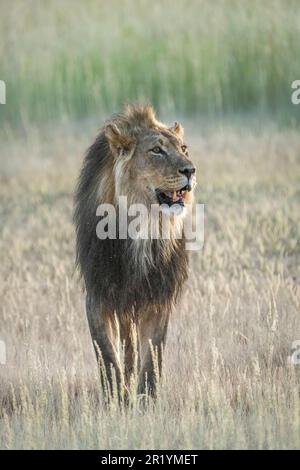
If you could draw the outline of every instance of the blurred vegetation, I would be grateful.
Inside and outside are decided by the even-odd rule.
[[[264,112],[277,116],[299,116],[299,109],[291,104],[291,82],[300,77],[300,2],[294,0],[252,1],[240,0],[186,0],[151,2],[144,0],[103,1],[99,0],[50,0],[42,2],[35,0],[15,1],[1,0],[0,35],[0,76],[7,84],[7,105],[0,108],[0,125],[65,119],[78,119],[92,114],[102,116],[118,109],[122,103],[134,100],[150,100],[161,113],[180,113],[186,115],[212,115],[239,112]]]

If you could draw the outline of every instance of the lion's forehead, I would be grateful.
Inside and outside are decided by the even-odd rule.
[[[138,141],[141,146],[145,146],[149,145],[150,147],[153,145],[160,144],[166,147],[177,148],[182,144],[181,140],[175,136],[170,132],[166,129],[152,129],[147,132],[143,133],[139,136]]]

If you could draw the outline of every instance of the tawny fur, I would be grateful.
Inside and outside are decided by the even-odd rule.
[[[145,391],[145,377],[147,376],[149,390],[154,394],[155,380],[150,347],[150,342],[157,348],[160,369],[162,350],[166,335],[169,315],[187,277],[188,264],[184,235],[176,240],[175,231],[181,229],[183,217],[174,217],[170,223],[170,240],[157,239],[137,240],[119,238],[100,240],[95,233],[99,219],[96,215],[98,204],[109,203],[118,208],[118,197],[127,196],[128,204],[141,203],[150,209],[152,204],[157,204],[155,188],[171,191],[178,190],[186,184],[186,177],[177,170],[184,165],[191,163],[183,149],[183,128],[177,122],[171,129],[157,121],[152,106],[129,106],[121,113],[113,116],[106,123],[87,153],[79,179],[75,197],[75,213],[77,261],[86,286],[87,298],[87,314],[98,360],[100,351],[109,381],[112,388],[111,364],[115,370],[119,387],[128,381],[133,368],[133,330],[136,330],[141,393]],[[125,378],[122,373],[118,351],[118,340],[126,341]],[[159,158],[149,153],[149,148],[158,144],[165,149],[167,157]],[[185,194],[185,202],[191,202],[192,191]],[[149,218],[149,224],[154,222]]]

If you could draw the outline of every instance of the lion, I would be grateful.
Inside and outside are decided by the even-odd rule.
[[[76,230],[76,261],[84,280],[86,291],[86,311],[91,335],[100,369],[103,388],[106,393],[113,394],[116,380],[119,397],[123,386],[127,391],[134,371],[138,376],[138,393],[155,397],[157,380],[162,371],[162,360],[170,314],[181,292],[188,275],[188,256],[185,246],[184,233],[181,238],[173,236],[189,212],[186,208],[192,204],[195,182],[195,168],[189,157],[187,146],[183,139],[184,133],[183,127],[177,122],[170,128],[157,120],[152,106],[128,105],[121,113],[113,115],[105,124],[86,154],[76,189],[74,219]],[[170,237],[166,239],[161,237],[142,239],[117,236],[113,238],[100,239],[96,233],[98,220],[97,207],[102,204],[111,204],[118,210],[119,196],[126,196],[129,204],[140,203],[149,208],[156,204],[170,214]],[[124,346],[124,368],[120,356],[120,343]],[[106,376],[106,386],[103,377],[103,368]],[[172,211],[175,205],[180,210]]]

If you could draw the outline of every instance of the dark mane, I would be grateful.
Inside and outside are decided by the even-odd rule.
[[[145,272],[133,259],[133,244],[138,242],[132,239],[100,240],[96,234],[96,226],[100,219],[96,215],[96,207],[100,203],[98,194],[100,182],[111,172],[110,151],[104,130],[101,130],[93,145],[88,149],[80,175],[75,195],[75,202],[74,221],[76,228],[76,262],[84,279],[88,296],[96,303],[101,303],[110,310],[116,311],[117,315],[129,314],[133,312],[137,314],[141,310],[150,305],[157,311],[170,307],[180,292],[187,277],[188,261],[184,238],[179,241],[169,257],[164,256],[162,244],[157,240],[152,240],[151,249],[153,262]],[[112,189],[114,184],[112,180]]]

